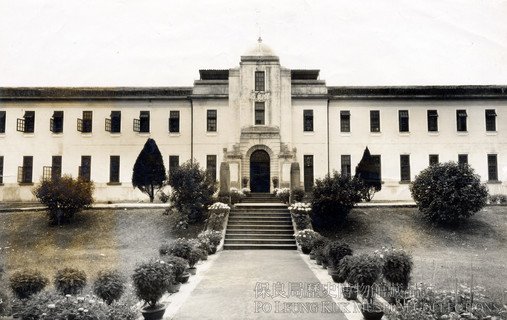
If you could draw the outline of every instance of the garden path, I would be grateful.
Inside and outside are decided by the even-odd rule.
[[[182,306],[171,319],[232,319],[236,320],[257,319],[324,319],[345,320],[346,318],[330,296],[325,294],[319,294],[320,282],[300,256],[299,251],[279,250],[227,250],[220,253],[218,258]]]

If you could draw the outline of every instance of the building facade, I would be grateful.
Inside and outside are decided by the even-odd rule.
[[[97,201],[128,201],[147,200],[146,196],[131,186],[132,166],[148,137],[157,142],[168,170],[193,157],[220,180],[220,167],[228,167],[230,186],[241,187],[241,179],[247,176],[252,192],[268,192],[273,189],[272,178],[277,177],[281,187],[290,187],[292,170],[299,166],[299,185],[309,191],[315,180],[335,170],[352,176],[366,146],[374,157],[381,173],[382,190],[374,196],[376,200],[411,200],[408,185],[422,169],[435,162],[457,161],[470,163],[493,194],[507,194],[507,86],[338,87],[328,86],[319,77],[319,70],[291,70],[281,66],[279,59],[268,46],[260,42],[243,56],[238,67],[227,70],[200,70],[200,79],[191,87],[107,88],[0,88],[0,201],[25,201],[34,200],[31,190],[40,179],[66,174],[88,178],[96,183],[95,197]]]

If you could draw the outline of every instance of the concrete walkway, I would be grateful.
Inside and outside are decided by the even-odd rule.
[[[347,319],[330,296],[322,292],[322,286],[317,278],[300,256],[296,250],[231,250],[222,252],[211,268],[207,271],[206,275],[171,319],[239,319],[326,319],[343,320]]]

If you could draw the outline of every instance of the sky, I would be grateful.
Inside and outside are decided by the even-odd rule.
[[[275,51],[284,67],[295,69],[308,68],[321,70],[320,78],[330,86],[391,85],[507,84],[507,0],[331,0],[327,1],[291,0],[212,0],[185,1],[165,0],[0,0],[0,87],[15,86],[191,86],[200,69],[227,69],[239,66],[240,56],[256,43],[258,36]]]

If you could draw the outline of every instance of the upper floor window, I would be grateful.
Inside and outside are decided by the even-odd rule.
[[[488,131],[492,132],[496,131],[496,117],[497,115],[494,109],[488,109],[484,111],[486,112],[485,113],[486,131]]]
[[[340,111],[340,131],[343,132],[350,132],[350,111]]]
[[[409,132],[409,114],[408,110],[399,110],[399,132]]]
[[[120,133],[121,131],[121,111],[112,111],[109,120],[107,117],[105,120],[105,130],[111,133]]]
[[[380,132],[380,111],[376,110],[371,110],[370,113],[370,131],[373,132]]]
[[[495,154],[488,154],[488,181],[498,181],[498,172],[497,155]]]
[[[61,133],[63,132],[63,128],[64,112],[62,111],[54,111],[52,118],[50,120],[50,131],[54,133]]]
[[[170,111],[169,118],[169,132],[172,133],[179,133],[180,131],[180,111]]]
[[[400,155],[400,179],[402,182],[406,182],[410,181],[410,155]]]
[[[144,133],[149,133],[150,131],[150,111],[140,111],[140,118],[138,119],[134,119],[133,122],[133,129],[135,132]]]
[[[304,132],[310,132],[314,131],[313,122],[313,110],[303,110]]]
[[[255,102],[255,125],[265,125],[265,102]]]
[[[92,126],[93,112],[91,111],[83,111],[82,114],[82,119],[77,119],[77,129],[79,132],[86,133],[91,133],[92,131]]]
[[[5,133],[6,117],[6,111],[0,111],[0,133]]]
[[[437,110],[427,110],[427,121],[428,131],[431,132],[437,132],[438,130],[438,114]]]
[[[439,163],[439,155],[437,154],[430,154],[429,157],[429,166],[434,165]]]
[[[265,72],[263,71],[255,71],[255,91],[265,91]]]
[[[457,110],[456,112],[457,130],[457,131],[462,132],[466,132],[467,130],[467,114],[466,110]]]
[[[207,110],[207,131],[210,132],[216,132],[217,130],[217,110]]]
[[[33,133],[34,131],[35,117],[35,111],[25,111],[24,115],[22,119],[17,119],[17,131],[23,132],[26,133]]]

